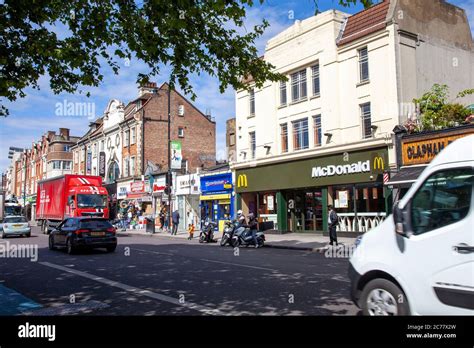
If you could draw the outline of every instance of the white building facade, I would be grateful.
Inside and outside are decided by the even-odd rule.
[[[250,91],[240,90],[236,92],[237,161],[231,165],[236,172],[237,209],[257,214],[262,222],[271,222],[267,227],[285,231],[327,231],[327,205],[333,205],[342,219],[339,229],[348,233],[368,231],[382,221],[390,207],[390,193],[383,185],[385,173],[396,167],[397,160],[392,131],[396,125],[403,124],[407,118],[416,116],[416,109],[411,102],[431,88],[434,83],[446,83],[457,92],[474,85],[472,38],[464,11],[438,0],[432,2],[395,0],[387,0],[353,16],[334,10],[300,21],[267,42],[264,60],[275,66],[275,70],[288,78],[287,82],[268,82],[260,89],[254,88],[249,78]],[[425,12],[439,17],[432,19],[437,25],[417,24],[425,18],[415,17],[417,5],[427,8]],[[437,55],[437,65],[427,64],[425,60],[430,52]],[[452,64],[453,56],[463,66],[462,70]],[[449,42],[450,35],[458,38]],[[464,19],[454,23],[453,18]]]

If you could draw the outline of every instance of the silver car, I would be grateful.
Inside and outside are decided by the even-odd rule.
[[[31,228],[28,222],[25,217],[21,216],[9,216],[4,218],[2,222],[1,237],[5,238],[8,236],[22,236],[31,237]]]

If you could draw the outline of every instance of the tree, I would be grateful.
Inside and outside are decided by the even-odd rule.
[[[411,132],[437,130],[455,126],[465,123],[465,121],[471,113],[469,109],[461,104],[454,101],[449,101],[449,87],[446,85],[434,84],[430,91],[424,93],[422,98],[412,100],[418,107],[420,116],[416,123],[414,120],[409,120],[404,126]],[[474,89],[468,89],[458,93],[456,99],[461,98],[474,93]]]
[[[0,96],[12,101],[25,96],[24,88],[31,87],[39,89],[38,81],[41,76],[48,75],[51,89],[54,93],[82,91],[82,86],[98,86],[103,79],[102,64],[108,64],[117,75],[121,66],[118,61],[134,57],[146,63],[149,69],[137,76],[137,83],[147,82],[152,77],[160,74],[160,66],[167,65],[172,68],[168,79],[172,88],[177,85],[194,99],[195,95],[189,80],[189,74],[205,72],[219,79],[221,93],[229,86],[236,88],[246,88],[240,77],[251,76],[259,88],[266,80],[275,81],[285,79],[282,75],[275,73],[271,65],[259,58],[254,42],[270,24],[265,20],[245,34],[239,33],[245,29],[244,22],[247,8],[254,6],[256,1],[263,4],[264,0],[119,0],[6,0],[0,7]],[[371,0],[338,0],[340,4],[347,6],[359,2],[369,7]],[[8,114],[6,107],[0,103],[0,115]]]

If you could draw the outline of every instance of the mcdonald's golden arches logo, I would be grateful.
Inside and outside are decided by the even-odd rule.
[[[246,174],[242,174],[238,176],[237,185],[238,188],[244,188],[248,187],[248,181],[247,176]]]
[[[383,170],[385,169],[385,165],[383,157],[379,156],[375,156],[373,160],[373,170]]]

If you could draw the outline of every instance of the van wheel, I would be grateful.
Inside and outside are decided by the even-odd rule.
[[[364,315],[371,316],[399,316],[410,315],[409,310],[408,301],[402,290],[396,285],[390,281],[385,279],[375,279],[366,284],[366,285],[363,289],[361,296],[361,306]]]

